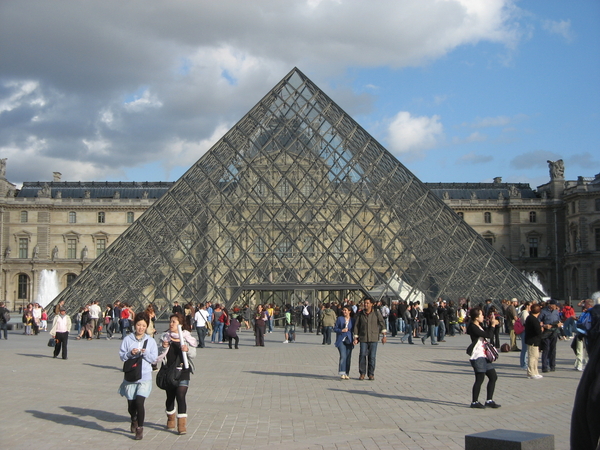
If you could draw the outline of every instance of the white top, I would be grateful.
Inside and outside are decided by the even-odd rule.
[[[201,309],[196,312],[194,318],[197,327],[205,327],[208,319],[208,312],[204,310]]]

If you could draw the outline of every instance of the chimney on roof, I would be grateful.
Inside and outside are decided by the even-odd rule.
[[[56,182],[60,182],[61,180],[61,175],[63,175],[59,172],[53,172],[53,181]]]

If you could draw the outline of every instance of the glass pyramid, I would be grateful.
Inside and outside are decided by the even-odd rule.
[[[441,296],[447,299],[471,298],[472,304],[488,298],[539,299],[543,294],[512,265],[427,188],[419,180],[302,73],[294,68],[158,200],[70,285],[54,301],[64,300],[69,312],[74,312],[85,301],[98,300],[102,304],[123,301],[139,310],[152,302],[158,311],[169,311],[175,299],[183,304],[210,301],[223,304],[295,303],[299,300],[332,301],[346,297],[357,300],[367,293],[377,298],[385,297],[429,301]]]

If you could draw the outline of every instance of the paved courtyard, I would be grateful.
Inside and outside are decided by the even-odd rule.
[[[465,352],[469,339],[465,336],[449,337],[440,346],[401,344],[396,337],[378,349],[375,381],[358,381],[358,347],[354,350],[351,380],[340,380],[337,375],[338,352],[335,346],[321,346],[321,335],[298,333],[298,343],[283,344],[283,333],[278,330],[266,336],[265,348],[254,348],[252,332],[241,332],[240,350],[229,350],[226,344],[215,344],[199,350],[188,396],[188,434],[181,436],[165,430],[164,392],[155,387],[146,404],[146,421],[143,441],[134,441],[130,432],[125,400],[116,393],[122,377],[118,350],[121,340],[69,341],[69,360],[53,359],[47,346],[48,334],[24,336],[21,331],[10,332],[8,341],[0,341],[2,392],[0,414],[0,447],[8,449],[200,449],[349,449],[464,449],[464,435],[499,428],[555,434],[556,449],[567,449],[573,399],[581,373],[572,369],[574,356],[568,342],[558,342],[557,371],[539,380],[528,380],[518,365],[518,353],[502,354],[496,368],[499,374],[495,399],[503,407],[497,410],[473,410],[468,407],[474,377]]]

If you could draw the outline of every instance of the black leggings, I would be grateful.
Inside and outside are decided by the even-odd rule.
[[[175,400],[177,400],[177,414],[186,414],[187,412],[186,396],[188,388],[188,386],[180,386],[176,388],[166,390],[167,397],[166,402],[166,411],[173,411],[175,406]]]
[[[137,419],[138,427],[143,427],[144,422],[145,418],[145,411],[144,404],[146,398],[142,396],[136,396],[135,400],[128,400],[128,411],[130,415],[132,421]]]
[[[479,397],[481,387],[486,375],[488,377],[487,392],[487,396],[486,400],[492,400],[493,398],[497,376],[495,369],[491,369],[484,373],[475,373],[475,382],[472,389],[472,402],[477,402]]]

